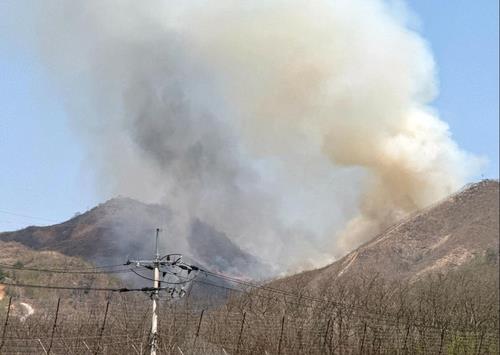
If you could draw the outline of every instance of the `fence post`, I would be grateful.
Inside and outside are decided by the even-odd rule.
[[[327,339],[330,327],[331,319],[332,318],[329,318],[327,324],[326,330],[324,336],[324,338],[323,347],[326,348],[328,344],[328,337]]]
[[[204,311],[204,308],[201,312],[197,328],[195,336],[193,343],[193,353],[195,353],[195,348],[197,340],[197,339],[199,335],[200,330],[203,317],[205,309]]]
[[[6,331],[8,324],[10,313],[11,306],[12,296],[10,296],[9,299],[7,311],[6,317],[2,333],[2,339],[0,345],[0,350],[3,348],[5,340]]]
[[[439,350],[438,354],[441,355],[442,353],[443,346],[445,334],[446,328],[443,327],[441,331],[440,337],[440,341]]]
[[[279,341],[278,348],[278,355],[282,354],[281,353],[282,339],[283,335],[284,327],[285,316],[283,315],[281,322],[281,328]]]
[[[360,349],[360,354],[362,354],[364,349],[364,344],[366,336],[366,331],[367,325],[365,321],[364,323],[363,329],[363,333]]]
[[[55,317],[53,326],[51,336],[49,347],[47,351],[47,354],[50,354],[53,343],[53,339],[55,332],[55,328],[56,330],[58,316],[60,304],[60,298],[58,298],[57,304]]]
[[[485,334],[483,333],[485,332],[481,332],[480,340],[478,345],[477,354],[481,354],[481,350],[483,343]]]
[[[410,323],[408,322],[405,336],[404,341],[403,349],[404,353],[405,354],[409,353],[408,352],[407,342],[410,331]]]
[[[338,316],[339,314],[339,321],[337,321],[338,325],[339,340],[338,344],[339,352],[340,355],[343,353],[343,327],[342,329],[343,322],[342,305],[339,309]]]
[[[98,341],[94,354],[97,355],[99,351],[100,347],[100,343],[104,332],[106,323],[110,301],[108,300],[106,304],[106,307],[103,322],[100,331]]]
[[[239,354],[240,347],[241,343],[242,337],[244,326],[246,316],[246,312],[244,312],[243,315],[241,326],[241,327],[240,331],[237,345],[237,349],[236,354]]]

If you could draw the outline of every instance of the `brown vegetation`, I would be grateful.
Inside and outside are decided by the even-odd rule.
[[[498,258],[478,259],[458,270],[445,274],[432,274],[416,282],[397,281],[389,282],[377,277],[362,277],[342,283],[324,285],[319,298],[304,289],[298,289],[291,293],[281,294],[266,288],[242,293],[229,292],[229,300],[224,306],[202,307],[192,303],[189,297],[179,300],[166,299],[161,302],[159,322],[160,354],[225,354],[294,354],[498,354],[499,307],[498,302]],[[78,300],[62,299],[56,316],[57,301],[55,297],[34,304],[35,314],[23,320],[11,314],[5,328],[3,351],[8,354],[35,353],[43,354],[51,346],[51,354],[82,354],[93,353],[116,354],[141,354],[148,350],[150,319],[149,297],[139,295],[109,295],[105,300],[85,302],[85,296]],[[4,322],[7,309],[3,307],[0,318]]]
[[[387,280],[417,280],[430,273],[445,272],[458,268],[487,253],[497,254],[499,249],[499,182],[494,180],[485,180],[476,184],[472,184],[446,199],[412,215],[385,231],[339,260],[323,268],[304,272],[279,281],[280,287],[287,287],[288,283],[303,282],[302,287],[317,289],[322,285],[360,276],[377,274]]]
[[[196,278],[186,298],[174,300],[164,293],[160,308],[159,327],[160,354],[497,354],[499,349],[498,201],[498,181],[486,181],[471,186],[437,205],[413,215],[339,261],[322,269],[303,273],[275,281],[260,288],[241,289],[241,284],[224,283],[212,284],[202,277]],[[127,294],[74,290],[65,291],[41,290],[9,286],[3,290],[5,296],[0,302],[0,354],[144,354],[149,348],[151,312],[149,295],[141,293]],[[91,265],[77,258],[69,258],[57,252],[32,250],[15,243],[2,243],[0,250],[1,263],[26,267],[82,269]],[[40,274],[36,272],[7,269],[0,271],[0,279],[15,282],[93,286],[112,286],[120,284],[108,275],[64,275]],[[35,311],[28,313],[26,304]]]

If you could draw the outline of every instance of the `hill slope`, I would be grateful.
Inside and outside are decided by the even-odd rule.
[[[84,274],[76,273],[69,274],[62,272],[55,273],[51,272],[40,272],[35,270],[79,270],[94,271],[91,264],[77,257],[70,257],[55,251],[37,251],[15,242],[0,242],[0,283],[15,284],[43,285],[75,287],[121,287],[121,283],[113,274],[89,273]],[[54,290],[39,288],[10,287],[0,284],[0,301],[5,300],[6,295],[24,298],[47,298],[55,295],[71,297],[80,296],[85,292],[65,290]],[[98,298],[103,295],[92,294],[92,298]]]
[[[377,273],[387,279],[414,279],[433,271],[446,270],[465,264],[476,256],[492,253],[497,255],[499,227],[499,181],[486,180],[468,186],[450,197],[422,211],[417,212],[331,265],[289,277],[283,280],[304,280],[311,284],[326,282],[359,274]],[[83,214],[57,225],[45,227],[29,227],[19,231],[0,233],[0,241],[14,241],[36,250],[53,250],[69,256],[79,256],[97,263],[119,263],[125,261],[127,256],[140,257],[150,257],[153,249],[154,227],[168,223],[171,212],[166,206],[146,204],[127,198],[116,198],[102,204]],[[223,271],[241,271],[250,275],[257,274],[256,270],[262,267],[254,257],[244,252],[225,235],[199,221],[194,221],[191,235],[186,240],[176,239],[174,235],[168,235],[165,246],[175,245],[175,251],[191,255],[207,265]],[[210,260],[218,260],[218,265],[209,265]]]
[[[159,206],[142,204],[131,199],[115,198],[65,222],[56,225],[43,227],[31,226],[18,231],[0,233],[0,240],[7,241],[14,241],[36,250],[54,250],[70,256],[80,256],[88,260],[94,261],[116,255],[122,255],[122,259],[126,259],[127,250],[141,251],[145,246],[152,246],[151,237],[154,232],[155,223],[161,218],[162,213],[168,213]]]
[[[11,241],[19,243],[36,250],[53,250],[69,256],[77,256],[99,264],[113,264],[126,262],[127,258],[151,258],[154,248],[155,227],[169,225],[171,213],[168,207],[156,204],[147,204],[128,198],[114,198],[92,209],[65,222],[53,226],[39,227],[33,226],[17,231],[0,233],[0,241]],[[221,271],[231,271],[255,276],[264,266],[253,256],[242,250],[223,233],[199,220],[193,220],[191,224],[191,229],[187,238],[182,238],[171,232],[161,234],[160,249],[165,252],[176,252],[191,256],[201,263]]]
[[[499,181],[486,180],[475,184],[469,185],[457,193],[438,203],[414,214],[382,233],[369,242],[356,249],[341,259],[323,268],[306,272],[276,281],[281,286],[308,287],[315,288],[320,285],[354,277],[360,275],[378,275],[386,279],[415,280],[431,272],[451,270],[466,264],[478,257],[498,258],[499,238]]]

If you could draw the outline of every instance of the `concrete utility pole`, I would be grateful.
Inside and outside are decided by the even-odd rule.
[[[160,288],[160,267],[176,267],[189,273],[200,270],[198,267],[191,265],[184,264],[181,260],[183,255],[179,254],[167,254],[160,258],[159,249],[159,235],[160,229],[156,228],[155,254],[153,260],[128,260],[125,265],[135,264],[138,268],[140,266],[153,271],[153,278],[150,279],[139,274],[138,275],[149,280],[153,280],[153,286],[151,295],[152,303],[151,340],[150,338],[151,355],[156,355],[158,350],[158,310],[159,290],[169,290],[172,296],[176,292],[175,288]],[[181,298],[185,293],[182,288],[181,291],[177,291]],[[172,272],[166,271],[164,274]],[[173,275],[177,275],[177,273],[173,273]]]
[[[153,284],[154,289],[152,296],[153,305],[152,306],[152,313],[151,336],[151,355],[155,355],[158,347],[157,330],[157,320],[158,316],[157,314],[157,310],[159,295],[159,287],[160,271],[159,273],[160,258],[158,245],[159,233],[159,228],[157,228],[156,231],[155,254],[155,258],[153,262],[154,271]]]
[[[150,346],[151,350],[150,355],[157,355],[158,345],[158,302],[159,296],[160,274],[160,265],[166,265],[171,263],[169,261],[161,261],[158,244],[159,242],[159,234],[160,230],[158,227],[156,230],[155,253],[153,260],[129,260],[126,264],[135,264],[138,266],[143,266],[149,269],[153,269],[153,289],[151,297],[152,299],[152,310],[151,333]]]

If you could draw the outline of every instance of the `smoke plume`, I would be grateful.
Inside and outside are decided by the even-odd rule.
[[[437,94],[434,62],[426,42],[407,24],[403,7],[379,0],[177,1],[53,1],[46,1],[33,11],[34,37],[47,68],[60,85],[69,116],[88,147],[90,164],[99,172],[97,178],[104,194],[120,194],[168,205],[172,213],[167,232],[188,238],[193,224],[203,222],[209,230],[223,234],[279,272],[325,264],[359,245],[402,217],[441,198],[459,188],[477,167],[477,159],[460,150],[452,139],[449,128],[429,105]]]

